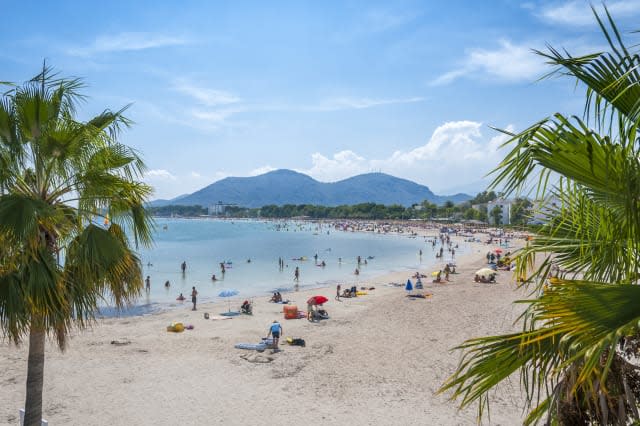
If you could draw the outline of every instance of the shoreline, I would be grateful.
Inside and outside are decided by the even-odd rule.
[[[388,273],[365,282],[376,289],[365,296],[335,301],[335,288],[309,289],[286,294],[304,312],[307,298],[317,293],[330,299],[325,306],[331,318],[318,323],[283,319],[282,306],[268,302],[268,296],[254,298],[254,316],[239,316],[230,320],[204,319],[205,311],[214,318],[227,309],[227,301],[216,301],[198,306],[198,311],[190,311],[190,302],[180,309],[150,315],[101,319],[91,329],[71,333],[68,351],[62,354],[48,341],[45,368],[44,417],[53,424],[107,425],[118,424],[143,424],[276,423],[313,416],[327,425],[356,424],[430,424],[455,425],[476,423],[476,406],[459,411],[455,402],[434,393],[456,367],[460,354],[449,350],[467,338],[511,331],[519,310],[510,303],[523,296],[514,290],[511,273],[499,272],[498,284],[473,283],[473,272],[484,264],[485,244],[474,243],[470,252],[456,259],[458,273],[451,276],[451,282],[440,284],[424,279],[425,291],[433,294],[429,299],[409,300],[403,287],[387,287],[388,282],[406,283],[410,271]],[[0,346],[0,382],[9,391],[0,396],[0,423],[11,424],[24,402],[27,345],[17,348],[4,342]],[[306,347],[284,346],[282,352],[260,354],[233,348],[237,342],[257,343],[275,318],[283,324],[283,335],[305,339]],[[513,382],[492,393],[491,422],[511,425],[522,422],[518,384]],[[193,330],[168,334],[165,326],[176,321],[195,325]]]
[[[441,224],[426,221],[327,219],[311,219],[289,218],[282,219],[262,218],[241,218],[243,219],[212,217],[191,217],[177,218],[186,220],[221,221],[230,222],[237,221],[280,224],[286,223],[298,229],[303,225],[309,227],[317,226],[333,232],[347,233],[356,233],[364,235],[377,235],[401,238],[424,239],[420,244],[424,244],[428,241],[438,238],[443,227]],[[144,289],[134,304],[122,310],[118,310],[107,303],[101,307],[101,312],[96,316],[103,318],[134,317],[144,315],[152,315],[181,308],[186,303],[177,301],[173,298],[151,299],[147,296],[145,302],[145,294]],[[328,277],[320,281],[308,282],[300,285],[299,290],[321,290],[340,284],[344,286],[358,285],[359,281],[374,280],[391,273],[408,272],[414,271],[415,266],[403,266],[397,265],[392,268],[386,267],[372,273],[367,273],[366,268],[362,270],[363,274],[359,277],[350,274],[340,277]],[[295,281],[288,285],[277,285],[270,290],[262,288],[245,291],[241,297],[247,299],[252,299],[269,295],[274,291],[278,291],[293,294],[297,293]],[[419,268],[438,269],[437,265],[444,262],[445,257],[450,261],[456,261],[448,254],[442,259],[433,258],[433,253],[427,253],[425,248],[425,260],[420,262]],[[457,227],[450,225],[444,228],[459,228],[461,237],[473,235],[479,230],[472,228]],[[205,295],[200,294],[201,303],[215,303],[216,295]],[[200,285],[196,282],[197,290],[202,286],[207,287],[209,283],[200,281]],[[224,285],[224,281],[220,281],[216,284]],[[173,217],[164,219],[176,220]],[[465,245],[469,241],[465,239]],[[481,231],[491,231],[491,229]]]

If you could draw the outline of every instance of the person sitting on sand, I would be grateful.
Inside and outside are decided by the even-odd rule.
[[[178,301],[184,301],[185,299],[185,298],[181,292],[178,297],[175,299]]]
[[[357,295],[357,288],[354,284],[350,289],[351,297],[356,297]]]
[[[272,297],[270,300],[270,302],[277,303],[282,303],[283,300],[281,294],[278,292],[274,292]]]
[[[241,306],[241,311],[242,313],[251,315],[252,313],[252,308],[251,303],[247,300],[245,300]]]

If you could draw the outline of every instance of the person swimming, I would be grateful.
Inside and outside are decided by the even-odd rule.
[[[175,299],[178,301],[184,301],[185,299],[185,298],[181,292],[180,295]]]

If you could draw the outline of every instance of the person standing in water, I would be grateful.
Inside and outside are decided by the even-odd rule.
[[[149,292],[150,292],[150,276],[147,276],[145,280],[146,291]]]
[[[197,298],[198,293],[194,286],[193,285],[191,294],[191,298],[193,305],[193,306],[192,310],[195,311],[196,310]]]
[[[299,281],[299,267],[296,266],[294,273],[294,277],[295,281]]]
[[[183,261],[181,265],[181,268],[182,274],[185,274],[187,265],[186,262],[187,261]]]

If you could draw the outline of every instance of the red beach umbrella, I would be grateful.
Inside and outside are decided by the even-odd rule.
[[[318,295],[316,296],[312,296],[312,297],[308,299],[307,304],[314,305],[321,305],[327,302],[328,300],[328,298],[324,296]]]

